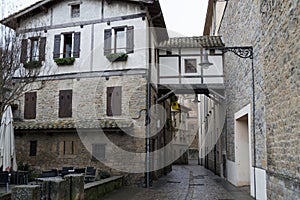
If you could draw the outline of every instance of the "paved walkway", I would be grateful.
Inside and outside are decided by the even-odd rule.
[[[172,172],[166,176],[159,179],[158,181],[154,182],[153,187],[148,189],[142,188],[125,187],[106,195],[103,199],[106,200],[203,200],[252,200],[248,193],[245,192],[245,188],[237,188],[225,181],[221,178],[215,175],[210,171],[198,165],[175,165]]]

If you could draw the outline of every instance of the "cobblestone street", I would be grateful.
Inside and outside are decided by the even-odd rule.
[[[158,181],[154,182],[153,187],[148,189],[144,188],[139,188],[125,187],[121,189],[115,191],[109,194],[104,197],[105,200],[166,200],[164,199],[173,200],[220,200],[229,200],[233,199],[240,200],[249,200],[254,199],[245,191],[248,189],[242,188],[237,188],[228,183],[221,178],[215,175],[210,171],[201,166],[197,165],[175,165],[172,172],[166,176],[159,179]]]

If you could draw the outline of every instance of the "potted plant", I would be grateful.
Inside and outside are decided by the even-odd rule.
[[[106,58],[111,62],[123,61],[127,61],[128,55],[125,53],[114,53],[106,55]]]
[[[55,61],[57,65],[61,66],[68,65],[73,65],[75,61],[75,58],[73,57],[70,57],[66,58],[57,58],[53,60]]]

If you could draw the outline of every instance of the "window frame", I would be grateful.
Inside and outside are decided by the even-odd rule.
[[[32,140],[31,142],[30,140],[29,152],[29,156],[32,157],[37,156],[37,140]]]
[[[80,3],[75,3],[77,4],[72,4],[70,5],[71,9],[71,18],[79,18],[80,16]],[[73,11],[78,11],[76,12]]]
[[[190,59],[184,59],[184,72],[187,73],[196,73],[198,72],[197,65],[197,60],[196,58],[192,59],[188,58]]]

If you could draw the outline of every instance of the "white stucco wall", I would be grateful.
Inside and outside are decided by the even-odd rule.
[[[22,21],[19,30],[22,30],[30,28],[37,28],[46,26],[50,26],[46,32],[42,31],[40,35],[47,37],[46,46],[46,58],[45,65],[47,68],[51,68],[51,74],[59,74],[96,71],[129,69],[142,68],[146,69],[148,66],[148,58],[147,19],[137,18],[118,21],[111,21],[110,24],[106,23],[94,23],[80,27],[78,24],[70,27],[70,24],[77,22],[86,22],[92,20],[101,19],[102,15],[101,16],[102,5],[101,1],[89,0],[82,0],[80,6],[80,18],[71,18],[71,9],[69,3],[75,1],[63,1],[54,5],[53,7],[44,12]],[[128,54],[128,60],[125,62],[116,62],[112,63],[108,61],[103,52],[104,42],[104,29],[109,29],[121,26],[134,26],[134,53]],[[55,35],[70,32],[81,32],[80,51],[80,57],[76,59],[74,65],[66,66],[57,66],[53,59],[54,37]],[[110,4],[104,3],[104,18],[115,17],[135,14],[143,12],[138,4],[131,4],[117,1]],[[155,37],[152,35],[153,48],[155,45]],[[25,35],[31,35],[36,33],[32,32]],[[57,28],[61,26],[65,28]],[[154,52],[153,54],[153,62],[154,60]]]

